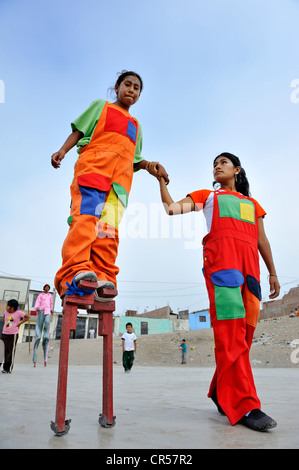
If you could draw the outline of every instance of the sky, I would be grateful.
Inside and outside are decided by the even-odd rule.
[[[109,90],[122,70],[134,70],[142,76],[144,89],[139,100],[129,111],[139,120],[143,133],[143,158],[158,161],[166,168],[170,178],[169,191],[175,201],[198,189],[212,189],[212,160],[222,152],[231,152],[239,157],[249,179],[252,197],[258,200],[267,213],[264,223],[281,285],[281,296],[299,283],[298,232],[299,67],[298,54],[299,32],[299,0],[209,0],[161,0],[100,2],[96,0],[45,0],[0,0],[0,66],[1,214],[0,275],[31,278],[31,289],[41,289],[45,283],[53,284],[54,277],[61,264],[61,247],[67,234],[70,199],[69,189],[77,156],[75,147],[68,154],[57,171],[50,164],[51,155],[59,149],[71,131],[70,124],[95,98],[114,100]],[[196,311],[209,308],[202,270],[202,237],[207,233],[203,212],[169,218],[161,205],[158,181],[144,170],[134,175],[128,208],[120,226],[120,243],[117,264],[119,268],[116,314],[123,316],[128,308],[142,313],[168,304],[176,314],[180,310]],[[269,290],[266,267],[261,259],[261,281],[263,301],[268,301]]]

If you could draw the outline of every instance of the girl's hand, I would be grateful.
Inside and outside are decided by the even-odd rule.
[[[61,162],[65,156],[65,152],[63,150],[59,150],[59,151],[54,153],[51,157],[51,163],[54,168],[60,168]]]
[[[157,171],[158,169],[157,177],[159,181],[162,178],[164,178],[166,185],[168,185],[170,181],[168,175],[168,174],[165,169],[162,165],[158,163],[157,166]]]
[[[154,176],[160,181],[161,178],[165,178],[164,179],[167,185],[169,183],[169,179],[168,174],[165,169],[160,163],[156,162],[148,162],[147,170],[150,174]]]
[[[269,298],[272,299],[273,299],[279,296],[280,290],[280,285],[277,276],[271,275],[269,275],[270,293]]]

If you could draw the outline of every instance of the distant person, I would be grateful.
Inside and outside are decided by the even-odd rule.
[[[186,341],[187,340],[183,339],[181,345],[180,343],[181,355],[181,364],[186,364],[186,360],[187,350]]]
[[[42,344],[44,353],[44,366],[47,366],[49,343],[49,335],[51,314],[53,314],[53,298],[51,293],[49,292],[50,288],[50,284],[45,284],[43,288],[43,292],[38,295],[35,305],[35,309],[37,310],[38,314],[36,322],[35,337],[34,349],[33,354],[33,359],[32,359],[34,367],[36,367],[37,355],[37,350],[43,333],[43,340]]]
[[[132,368],[136,352],[136,347],[137,339],[136,335],[133,331],[132,323],[128,322],[126,325],[126,332],[122,335],[122,339],[123,361],[123,365],[125,372],[130,372],[131,368]]]
[[[13,369],[17,342],[18,338],[19,329],[20,325],[26,322],[30,319],[29,315],[18,309],[19,307],[18,300],[12,299],[7,302],[6,310],[4,316],[4,325],[1,337],[1,339],[4,343],[5,352],[4,355],[4,361],[2,373],[11,373]]]
[[[92,326],[89,330],[89,335],[90,339],[94,339],[95,335],[95,330]]]

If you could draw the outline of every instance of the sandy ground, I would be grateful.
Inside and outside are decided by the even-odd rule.
[[[214,367],[213,333],[211,329],[206,329],[171,333],[139,336],[137,342],[137,351],[134,364],[141,366],[151,366],[208,367]],[[257,326],[250,354],[252,367],[269,368],[299,367],[299,351],[296,355],[297,361],[292,360],[291,355],[299,346],[292,347],[291,342],[296,339],[299,343],[299,317],[281,317],[260,321]],[[70,340],[69,359],[69,365],[102,365],[102,348],[103,340],[101,336],[95,339],[84,339]],[[29,343],[17,344],[15,364],[30,364],[32,360],[33,346],[29,352]],[[60,340],[51,340],[48,365],[58,364]],[[120,365],[122,361],[121,337],[113,337],[113,347],[114,363]],[[181,365],[181,352],[178,346],[185,337],[188,350],[186,365]],[[43,362],[43,353],[41,343],[38,352],[38,359],[37,366],[41,366]]]

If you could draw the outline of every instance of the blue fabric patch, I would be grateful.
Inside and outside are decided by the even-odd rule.
[[[212,274],[211,275],[211,279],[214,284],[221,287],[236,287],[241,286],[244,282],[244,277],[242,273],[238,270],[234,269],[227,269],[229,270],[224,270],[216,272]]]
[[[256,278],[250,275],[247,275],[246,279],[249,290],[260,300],[262,299],[261,291],[261,287],[260,284]]]
[[[79,187],[82,197],[80,210],[80,214],[91,215],[96,216],[98,219],[101,216],[105,201],[106,197],[106,192],[95,189],[96,188],[87,187],[79,185]]]
[[[134,142],[135,143],[136,141],[137,127],[130,121],[128,121],[127,134]]]

